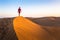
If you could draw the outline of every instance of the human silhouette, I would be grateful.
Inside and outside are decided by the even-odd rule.
[[[18,14],[20,17],[21,10],[20,6],[18,9]]]

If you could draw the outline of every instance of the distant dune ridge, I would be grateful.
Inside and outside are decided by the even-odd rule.
[[[46,37],[47,39],[46,40],[48,39],[48,40],[60,40],[60,17],[27,18],[28,20],[31,20],[33,22],[41,26],[43,31],[41,33],[45,35],[42,36],[43,39],[46,39],[44,37]],[[14,30],[14,28],[13,28],[13,20],[14,18],[0,18],[0,40],[18,40],[17,36]],[[44,32],[46,32],[45,34]],[[47,36],[49,37],[47,38]],[[40,38],[38,37],[38,38]],[[24,24],[24,23],[23,23]],[[43,33],[42,33],[43,32]],[[40,34],[41,35],[41,34]],[[39,40],[39,39],[38,40]]]
[[[35,18],[31,18],[25,17],[32,21],[40,25],[45,26],[60,26],[60,17],[47,17]]]

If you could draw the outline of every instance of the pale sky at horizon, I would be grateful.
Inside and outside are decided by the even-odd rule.
[[[60,0],[0,0],[0,17],[13,17],[18,16],[18,14],[17,10],[19,6],[20,6],[22,10],[21,15],[25,17],[37,17],[50,16],[58,16],[56,17],[60,16]]]

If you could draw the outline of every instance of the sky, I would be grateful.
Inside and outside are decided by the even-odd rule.
[[[17,11],[20,5],[22,11],[21,12],[21,16],[28,17],[40,17],[53,16],[59,17],[60,15],[60,0],[0,0],[0,17],[14,17],[18,16],[18,12]]]

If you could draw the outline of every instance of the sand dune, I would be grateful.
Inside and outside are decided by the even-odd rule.
[[[28,19],[21,16],[20,17],[16,17],[13,21],[14,29],[18,38],[18,40],[56,40],[54,37],[50,35],[47,31],[42,28],[42,26],[35,23],[29,20]]]
[[[32,40],[60,40],[60,17],[25,18],[25,17],[19,17],[19,18],[23,18],[25,20],[23,21],[24,23],[21,22],[21,24],[25,24],[25,28],[24,27],[19,27],[19,30],[21,30],[19,31],[21,35],[20,35],[20,37],[22,39],[23,38],[23,40],[25,40],[26,37],[26,40],[29,40],[29,39],[31,40],[32,39]],[[19,40],[17,39],[18,35],[16,36],[17,33],[15,35],[14,26],[13,26],[13,20],[15,17],[14,18],[0,18],[0,40]],[[30,24],[31,21],[32,25],[35,25],[35,26],[32,26],[30,27],[30,25],[28,26],[26,24]],[[30,22],[26,23],[25,22],[27,22],[26,19],[29,20]],[[17,26],[17,29],[18,29],[18,26]],[[21,19],[18,19],[21,20]],[[35,25],[35,24],[37,24]],[[36,26],[37,25],[37,27]],[[36,30],[38,30],[36,31]],[[29,34],[29,33],[31,33]],[[53,19],[53,20],[52,19]],[[21,31],[21,32],[20,31]],[[25,33],[25,34],[24,34]],[[24,35],[23,35],[24,34]],[[27,39],[28,38],[28,39]],[[31,38],[31,39],[30,38]]]

